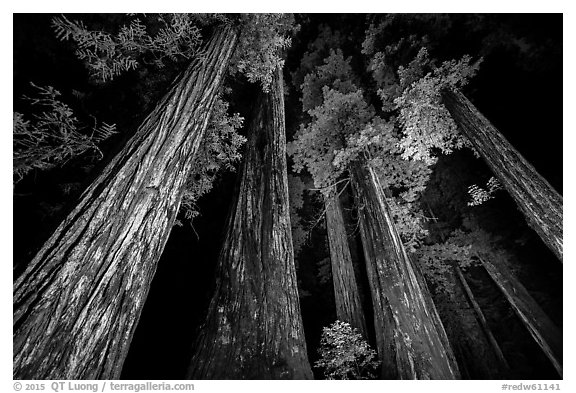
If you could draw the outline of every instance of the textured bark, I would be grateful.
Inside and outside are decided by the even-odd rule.
[[[561,377],[563,374],[563,361],[562,332],[550,319],[516,277],[504,266],[498,263],[479,257],[483,265],[495,283],[500,289],[509,302],[513,309],[537,343],[549,359]]]
[[[511,195],[525,216],[529,225],[535,230],[545,243],[562,262],[563,258],[563,198],[514,148],[490,122],[485,118],[463,94],[457,91],[443,90],[442,95],[443,101],[462,133],[467,137],[474,147],[483,158],[504,187]]]
[[[365,339],[368,337],[365,320],[358,287],[352,262],[343,216],[339,199],[336,193],[332,193],[325,201],[326,211],[326,226],[328,235],[332,273],[336,307],[336,312],[338,320],[350,323],[351,326],[359,330]]]
[[[439,336],[445,348],[453,349],[446,332],[433,298],[425,279],[417,263],[412,263],[412,267],[421,290],[423,299],[425,300],[426,306],[429,310],[434,310],[434,312],[429,312],[437,331],[440,333]],[[450,364],[458,365],[456,357],[452,350],[447,350],[446,355]]]
[[[236,44],[238,34],[229,27],[215,33],[205,48],[205,56],[194,61],[171,87],[168,93],[145,120],[126,145],[82,195],[78,204],[49,239],[14,284],[13,355],[13,373],[15,378],[30,379],[118,379],[123,363],[161,254],[178,211],[184,182],[207,125],[215,97]]]
[[[369,166],[355,165],[350,172],[359,210],[360,228],[374,310],[374,320],[379,357],[382,362],[382,377],[390,379],[459,379],[459,372],[443,328],[431,299],[426,299],[430,294],[423,288],[416,275],[414,267],[406,252],[394,225],[383,191],[376,174]]]
[[[499,362],[505,369],[509,369],[510,367],[504,356],[502,351],[493,334],[479,305],[476,301],[474,296],[460,268],[455,265],[455,272],[458,279],[464,290],[464,292],[476,315],[478,321]]]
[[[260,93],[248,133],[248,140],[242,166],[238,196],[229,223],[225,242],[218,262],[216,292],[210,304],[207,319],[194,346],[194,353],[187,376],[194,379],[311,379],[312,375],[308,360],[300,312],[292,244],[288,199],[283,92],[281,71],[277,70],[270,94]]]

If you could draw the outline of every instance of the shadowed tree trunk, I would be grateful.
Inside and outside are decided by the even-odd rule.
[[[468,139],[483,158],[504,187],[511,195],[525,216],[529,225],[535,230],[545,243],[562,262],[563,258],[563,198],[519,153],[502,135],[473,105],[461,92],[445,89],[442,93],[443,102],[461,131]]]
[[[438,312],[445,322],[446,332],[454,351],[464,378],[469,379],[503,379],[510,378],[510,368],[483,315],[463,275],[460,279],[457,275],[456,270],[461,271],[458,266],[454,265],[455,269],[445,271],[445,278],[454,291],[434,291],[435,304],[439,305]],[[432,219],[438,221],[436,215],[428,204],[427,208]],[[440,231],[440,238],[442,242],[446,242],[447,238]],[[480,318],[484,319],[483,324]],[[488,337],[492,336],[493,340]]]
[[[457,358],[459,367],[462,373],[462,377],[466,379],[501,379],[510,377],[509,370],[503,368],[494,350],[483,331],[477,317],[464,292],[464,288],[460,285],[454,270],[448,270],[445,274],[446,279],[453,290],[449,291],[440,290],[434,292],[434,300],[438,307],[438,312],[443,320],[447,335]]]
[[[194,61],[172,86],[167,94],[145,120],[125,146],[81,196],[78,205],[65,219],[14,284],[13,355],[13,374],[16,379],[119,379],[122,366],[161,254],[178,212],[183,185],[207,125],[217,91],[224,76],[237,41],[237,33],[228,27],[216,32],[205,48],[204,56]]]
[[[382,377],[389,379],[456,379],[460,377],[455,359],[433,303],[424,298],[431,295],[421,286],[394,225],[385,197],[384,192],[372,167],[356,164],[351,171],[352,182],[356,196],[356,202],[359,208],[360,231],[366,261],[374,311],[374,320],[379,357],[382,362]]]
[[[351,326],[359,330],[364,338],[368,338],[364,314],[353,266],[340,202],[335,189],[325,200],[326,212],[326,227],[328,235],[332,273],[336,307],[336,312],[338,320],[350,323]]]
[[[248,132],[248,140],[243,160],[238,196],[229,223],[225,242],[218,262],[216,292],[209,307],[207,319],[194,345],[193,356],[187,376],[194,379],[311,379],[312,374],[308,359],[301,318],[293,254],[288,199],[282,70],[277,70],[270,93],[260,93]]]
[[[490,276],[509,302],[513,309],[534,339],[549,359],[558,373],[562,378],[563,372],[563,359],[562,332],[550,319],[537,303],[527,290],[508,268],[499,263],[485,259],[477,255]]]
[[[455,274],[463,289],[467,299],[476,314],[476,318],[478,321],[499,362],[504,370],[509,370],[510,366],[504,356],[501,349],[494,336],[479,305],[476,300],[459,266],[454,266]]]

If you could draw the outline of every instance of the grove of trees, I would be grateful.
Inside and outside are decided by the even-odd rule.
[[[563,214],[561,140],[562,15],[420,14],[147,14],[35,15],[14,15],[14,202],[13,373],[14,379],[555,379],[563,376],[562,331]]]

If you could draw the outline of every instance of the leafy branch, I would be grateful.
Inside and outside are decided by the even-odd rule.
[[[161,14],[153,17],[148,15],[147,20],[159,23],[160,27],[155,35],[150,35],[145,24],[138,18],[134,18],[127,24],[121,25],[116,35],[100,30],[91,30],[80,20],[72,20],[63,15],[52,18],[52,25],[58,39],[63,40],[71,40],[75,42],[77,47],[75,51],[76,56],[84,62],[94,80],[104,82],[111,80],[125,72],[139,67],[141,61],[155,64],[159,68],[164,67],[166,60],[175,61],[182,58],[189,59],[200,54],[199,50],[202,38],[200,29],[197,25],[198,19],[194,14]]]
[[[28,121],[22,113],[14,112],[13,123],[13,172],[16,182],[20,181],[26,174],[34,169],[45,170],[64,164],[70,159],[78,156],[88,151],[93,151],[103,157],[97,145],[117,132],[114,124],[110,125],[106,123],[99,125],[95,124],[90,135],[81,132],[84,128],[81,124],[70,107],[58,99],[60,92],[51,86],[38,86],[31,82],[31,84],[37,91],[37,95],[33,97],[24,97],[31,105],[43,109],[40,113],[34,114]]]
[[[376,359],[376,353],[356,329],[352,328],[350,324],[342,321],[335,321],[331,326],[323,328],[319,351],[321,358],[314,365],[315,368],[323,368],[325,378],[331,380],[366,379],[374,379],[379,363]]]

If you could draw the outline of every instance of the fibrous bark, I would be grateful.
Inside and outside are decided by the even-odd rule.
[[[427,290],[423,290],[410,260],[395,228],[384,193],[376,174],[370,166],[357,164],[350,171],[359,210],[360,230],[367,267],[367,273],[371,291],[374,311],[374,320],[379,357],[382,362],[382,377],[389,379],[459,379],[459,371],[442,325],[432,302],[425,299],[429,294]]]
[[[563,198],[535,169],[472,104],[461,92],[445,89],[442,93],[443,102],[461,131],[468,139],[486,162],[505,189],[509,192],[526,218],[529,225],[535,230],[545,243],[562,262],[563,258]]]
[[[204,56],[195,60],[171,87],[169,91],[138,129],[135,134],[82,195],[78,204],[57,229],[14,284],[13,355],[13,374],[15,378],[30,379],[114,379],[118,378],[160,257],[179,208],[183,185],[207,125],[214,101],[237,42],[237,32],[227,27],[216,32],[204,49]]]
[[[500,289],[512,307],[531,335],[549,359],[560,376],[562,377],[563,373],[563,359],[562,332],[550,319],[537,303],[527,290],[507,267],[499,263],[478,256],[483,265],[495,283]]]
[[[248,140],[242,166],[238,196],[230,220],[224,245],[218,261],[216,291],[209,307],[207,319],[194,346],[188,377],[195,379],[312,379],[303,332],[297,288],[289,213],[287,180],[283,90],[281,72],[277,70],[269,93],[260,93],[248,132]]]
[[[336,307],[336,313],[338,320],[350,323],[351,326],[359,330],[364,338],[368,338],[364,314],[349,247],[344,220],[339,199],[337,194],[334,192],[325,199],[326,213],[326,227],[328,235],[332,274]]]

